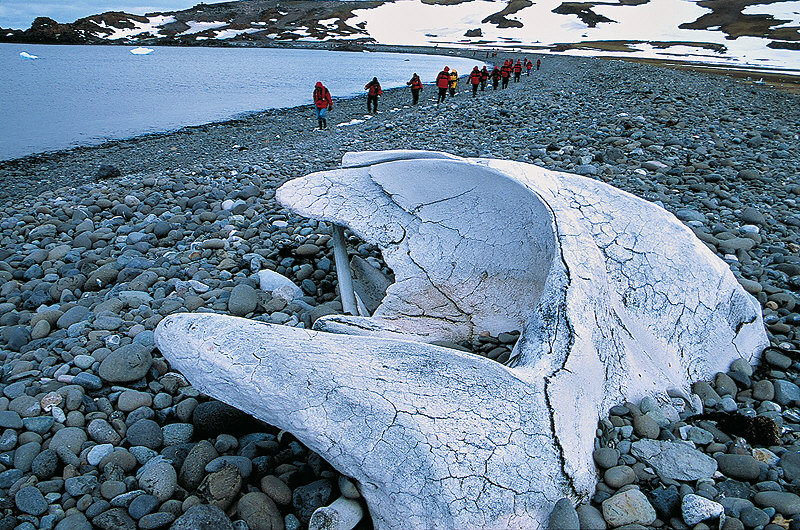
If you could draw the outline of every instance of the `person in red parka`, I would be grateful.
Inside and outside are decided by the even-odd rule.
[[[515,83],[520,81],[520,78],[523,67],[520,60],[518,59],[513,67],[514,77],[514,81]]]
[[[502,75],[500,69],[495,65],[490,75],[492,82],[493,90],[496,90],[497,88]]]
[[[490,75],[488,71],[486,66],[483,66],[483,67],[480,72],[480,79],[481,91],[484,91],[488,80]]]
[[[448,88],[450,84],[450,80],[449,67],[445,66],[443,70],[437,75],[436,81],[436,85],[438,89],[438,95],[437,104],[445,101]]]
[[[477,97],[477,92],[481,79],[481,74],[479,70],[478,71],[478,66],[475,66],[469,76],[469,80],[472,87],[472,93],[473,97]]]
[[[417,73],[414,73],[411,79],[407,84],[411,88],[412,98],[412,104],[417,106],[419,98],[419,94],[423,89],[423,84],[420,78]]]
[[[502,84],[503,89],[507,88],[512,71],[513,66],[509,60],[506,60],[503,66],[500,71]]]
[[[533,62],[529,60],[526,57],[525,62],[525,67],[527,71],[526,75],[530,77],[530,73],[533,66]]]
[[[314,101],[320,130],[327,129],[326,112],[330,109],[332,110],[333,106],[332,99],[329,91],[321,82],[317,82],[313,94],[313,101]]]
[[[365,89],[368,90],[367,105],[368,113],[377,114],[378,108],[378,99],[381,94],[382,96],[382,89],[378,80],[375,76],[372,81],[371,81],[365,85]]]

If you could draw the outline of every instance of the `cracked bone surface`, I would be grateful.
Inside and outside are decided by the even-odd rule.
[[[285,206],[305,216],[346,226],[362,239],[378,245],[397,279],[372,317],[341,316],[319,321],[320,328],[344,331],[350,335],[292,328],[214,314],[176,314],[163,319],[155,333],[161,353],[201,391],[290,432],[358,483],[376,528],[542,528],[555,502],[566,496],[576,501],[592,494],[596,481],[592,455],[597,419],[613,405],[650,396],[665,399],[667,390],[688,393],[691,382],[726,370],[737,357],[754,362],[768,343],[757,302],[741,288],[729,268],[673,216],[661,208],[600,182],[523,163],[484,159],[462,159],[440,152],[391,151],[346,154],[342,169],[312,174],[283,184],[275,196]],[[424,341],[467,339],[483,331],[495,332],[522,329],[508,366]]]

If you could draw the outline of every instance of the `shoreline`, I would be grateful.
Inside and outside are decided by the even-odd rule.
[[[177,312],[212,312],[307,329],[321,314],[340,313],[330,226],[288,213],[274,200],[275,189],[289,179],[338,167],[345,151],[424,148],[464,156],[514,160],[596,179],[660,205],[684,222],[730,269],[761,306],[770,340],[793,357],[771,350],[755,373],[749,364],[693,387],[708,412],[740,412],[781,424],[776,446],[741,440],[712,419],[692,418],[675,404],[618,404],[602,422],[595,442],[598,471],[597,493],[578,508],[587,529],[630,524],[603,518],[602,504],[634,488],[642,492],[639,505],[649,516],[634,522],[658,528],[692,528],[681,512],[680,499],[703,496],[745,527],[763,526],[785,514],[786,501],[797,507],[800,453],[800,215],[796,214],[800,195],[800,97],[718,76],[632,63],[566,56],[543,56],[542,69],[503,90],[480,92],[474,99],[461,81],[457,95],[436,106],[434,88],[426,84],[419,107],[411,107],[408,89],[386,90],[375,116],[366,116],[366,97],[336,101],[326,131],[317,131],[312,105],[269,111],[244,119],[69,151],[0,168],[5,186],[0,194],[0,358],[3,364],[0,404],[3,422],[0,496],[9,500],[0,515],[3,528],[35,519],[34,527],[51,528],[62,518],[78,528],[162,528],[179,519],[185,528],[199,528],[199,518],[213,514],[216,528],[233,530],[232,520],[275,521],[273,528],[301,528],[315,508],[348,494],[367,513],[357,530],[371,530],[367,508],[353,483],[286,432],[254,420],[199,392],[171,368],[154,344],[153,330],[164,317]],[[631,448],[641,440],[692,447],[692,461],[720,458],[720,469],[696,481],[657,475]],[[507,360],[517,334],[507,333],[457,344],[489,359]],[[260,269],[283,275],[302,290],[292,301],[260,286]],[[383,267],[378,248],[348,237],[348,252]],[[99,179],[95,175],[101,162],[123,170],[120,178]],[[726,452],[735,457],[743,466],[722,467]]]
[[[636,64],[644,64],[661,68],[695,72],[716,76],[724,76],[792,94],[800,94],[800,74],[761,71],[756,68],[730,68],[687,61],[660,59],[647,59],[619,56],[589,56],[562,54],[543,50],[523,49],[517,52],[498,49],[497,60],[486,56],[488,50],[473,50],[462,48],[387,45],[383,44],[360,44],[357,49],[344,49],[348,46],[331,47],[325,43],[302,42],[291,45],[257,46],[268,48],[290,48],[313,49],[333,51],[347,51],[352,53],[373,52],[398,53],[414,55],[439,55],[445,57],[473,58],[491,64],[502,64],[501,57],[530,55],[535,58],[540,55],[545,60],[557,57],[563,57],[581,60],[621,61]],[[201,132],[204,128],[226,125],[234,126],[253,118],[259,118],[270,112],[291,109],[312,108],[312,104],[243,112],[238,117],[183,127],[173,130],[143,134],[127,138],[109,140],[97,145],[85,145],[64,149],[37,153],[0,161],[0,179],[3,171],[18,164],[28,164],[45,163],[70,153],[110,148],[129,142],[137,142],[174,135]],[[357,95],[350,98],[335,98],[335,101],[346,101],[361,97]],[[131,46],[126,44],[105,43],[97,45],[122,46]],[[39,43],[43,45],[70,45],[61,43]],[[405,90],[404,86],[386,90]],[[750,77],[758,76],[762,82],[754,80]],[[187,47],[176,45],[152,45]],[[202,47],[207,45],[193,45],[197,47]],[[229,46],[236,48],[245,46]]]

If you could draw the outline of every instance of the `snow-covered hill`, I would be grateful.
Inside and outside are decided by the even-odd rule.
[[[140,16],[111,12],[78,20],[70,25],[39,17],[28,31],[0,30],[0,41],[151,44],[248,44],[308,41],[354,46],[373,43],[398,45],[459,46],[490,49],[514,47],[539,51],[593,55],[616,55],[800,71],[800,0],[592,0],[580,2],[557,0],[379,0],[357,1],[313,0],[242,0],[235,2],[198,5],[189,10]]]

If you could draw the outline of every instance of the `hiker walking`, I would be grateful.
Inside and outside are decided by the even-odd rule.
[[[533,66],[533,62],[525,58],[525,67],[527,72],[526,73],[527,76],[530,76],[531,70]]]
[[[506,60],[503,66],[500,71],[502,84],[502,89],[506,89],[508,85],[510,77],[511,77],[512,65],[510,60]]]
[[[417,105],[418,103],[420,91],[423,90],[423,84],[420,78],[417,73],[414,73],[411,79],[407,84],[411,88],[412,98],[412,105]]]
[[[514,78],[514,82],[516,83],[520,81],[520,78],[522,70],[522,65],[519,58],[513,68]]]
[[[469,79],[470,83],[472,87],[472,96],[475,97],[477,96],[477,91],[481,81],[481,73],[478,69],[478,66],[475,66],[470,74]]]
[[[502,75],[500,69],[495,65],[490,75],[492,82],[493,90],[496,90],[499,84]]]
[[[490,75],[485,65],[484,65],[481,71],[480,72],[480,81],[481,91],[484,91],[486,87],[489,76]]]
[[[447,92],[450,82],[449,67],[445,66],[443,70],[437,75],[436,81],[436,85],[438,89],[438,94],[437,105],[445,100]]]
[[[450,73],[449,93],[451,98],[455,96],[458,80],[458,74],[457,70],[453,69]]]
[[[537,72],[540,68],[541,64],[541,59],[539,58],[537,58],[536,67]]]
[[[371,81],[365,85],[365,89],[368,90],[367,105],[368,113],[377,114],[378,106],[378,99],[381,94],[382,96],[382,89],[378,80],[375,76],[372,81]],[[371,111],[372,107],[375,110]]]
[[[318,120],[319,130],[327,129],[326,114],[328,110],[333,108],[332,99],[329,91],[321,82],[317,82],[313,94],[313,100],[315,104],[317,118]]]

